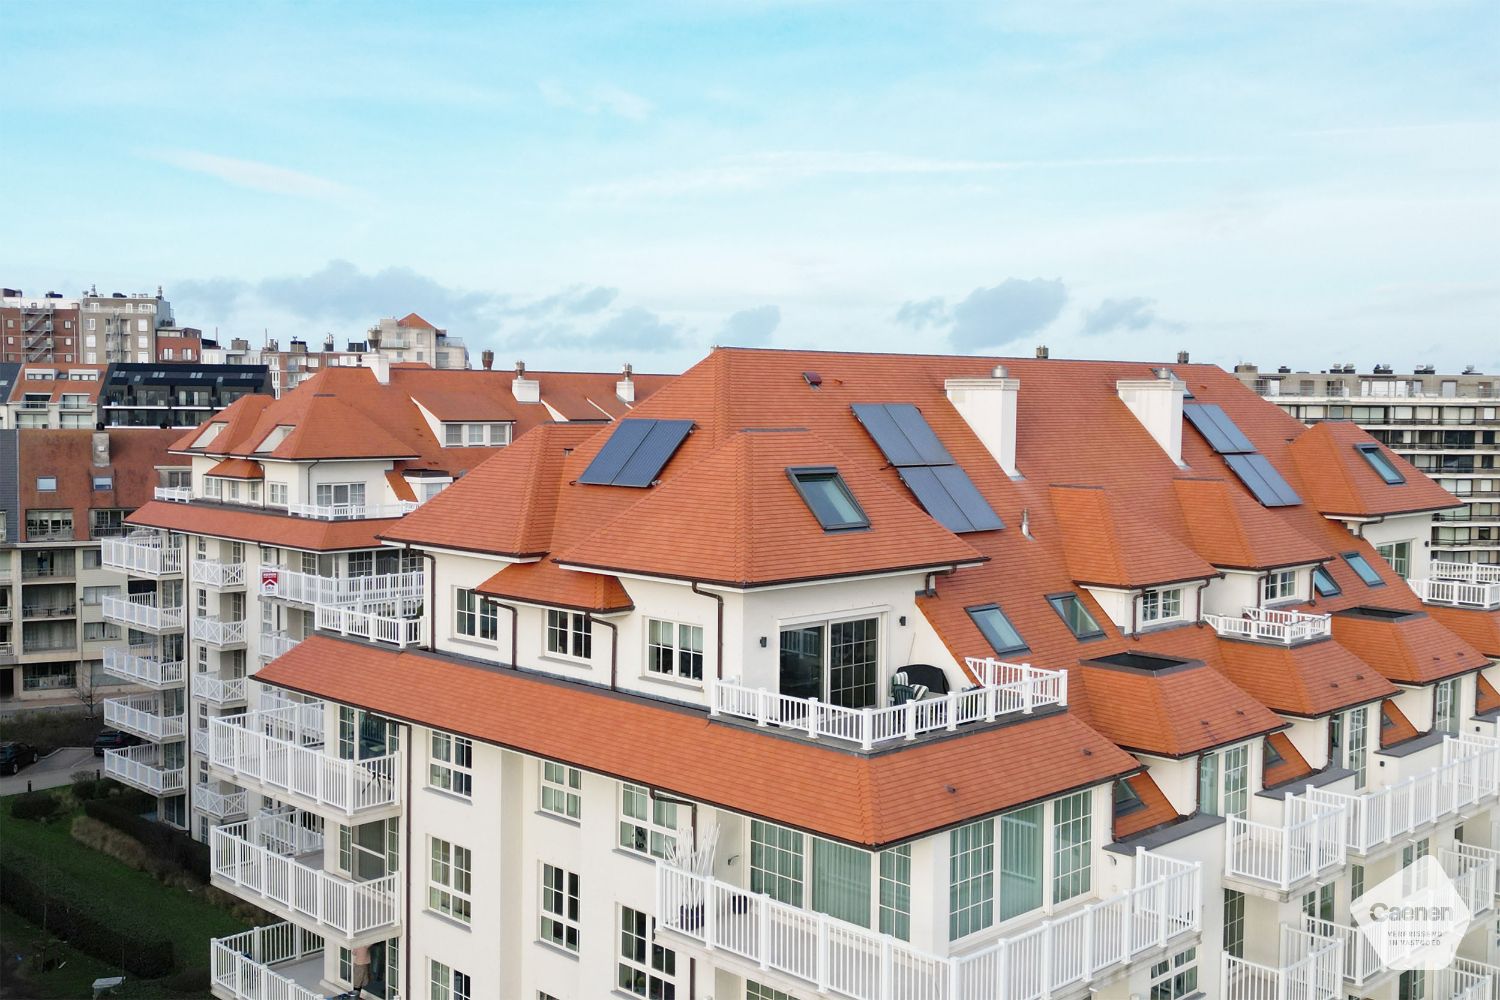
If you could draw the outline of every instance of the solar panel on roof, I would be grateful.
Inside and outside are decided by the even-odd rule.
[[[996,530],[1004,527],[1003,522],[980,493],[962,468],[955,465],[939,466],[913,466],[898,469],[898,474],[930,516],[954,533]]]
[[[580,477],[578,482],[587,484],[638,487],[648,487],[654,482],[693,426],[690,420],[625,419],[620,421],[610,438]]]
[[[1215,451],[1224,455],[1255,453],[1256,449],[1218,404],[1195,404],[1184,404],[1184,415],[1204,437]]]
[[[852,410],[890,463],[895,467],[952,465],[954,461],[933,432],[915,405],[900,403],[870,404],[853,404]]]
[[[1264,456],[1257,453],[1224,455],[1229,466],[1262,505],[1268,507],[1300,505],[1301,499]]]

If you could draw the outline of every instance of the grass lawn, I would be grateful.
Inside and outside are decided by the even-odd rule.
[[[91,984],[97,979],[120,975],[120,970],[64,945],[54,952],[62,965],[44,973],[27,973],[23,983],[12,979],[16,955],[31,955],[44,936],[39,928],[6,910],[0,910],[0,948],[3,952],[3,968],[0,972],[0,995],[48,1000],[74,1000],[91,996]],[[125,984],[112,995],[122,998],[162,998],[170,995],[158,983],[136,980],[127,975]]]
[[[73,818],[82,812],[77,808],[45,824],[16,819],[9,814],[10,798],[0,799],[0,855],[15,853],[36,860],[33,870],[75,886],[84,886],[132,912],[141,924],[159,929],[173,941],[179,968],[209,967],[211,938],[235,934],[249,926],[190,891],[168,887],[147,873],[135,871],[109,856],[94,851],[75,841],[69,832]]]

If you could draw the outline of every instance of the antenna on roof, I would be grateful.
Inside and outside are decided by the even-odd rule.
[[[1034,539],[1029,526],[1029,508],[1023,508],[1022,514],[1021,525],[1020,529],[1023,536],[1029,539]]]

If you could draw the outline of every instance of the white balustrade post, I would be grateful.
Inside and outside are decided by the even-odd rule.
[[[809,697],[806,699],[807,709],[807,731],[810,739],[818,739],[818,716],[819,702],[816,697]]]
[[[985,722],[994,722],[999,712],[998,702],[999,690],[995,685],[982,685],[981,692],[984,702]]]
[[[767,896],[751,896],[752,900],[759,904],[757,914],[758,931],[757,938],[759,964],[762,969],[768,969],[770,965],[771,939],[771,910],[772,900]]]
[[[877,989],[878,1000],[897,1000],[894,993],[894,967],[893,948],[891,938],[887,935],[883,935],[880,940],[880,962]]]
[[[703,911],[703,930],[705,946],[710,948],[715,947],[717,938],[717,906],[716,889],[711,878],[707,876],[697,876],[700,880]]]
[[[710,717],[718,717],[721,713],[719,698],[719,687],[716,677],[710,673],[708,680],[708,685],[710,712]]]
[[[957,726],[959,699],[958,693],[950,691],[945,697],[947,718],[947,730],[951,732],[956,730]]]
[[[824,914],[819,913],[818,918],[816,948],[816,976],[817,988],[820,993],[826,993],[829,987],[830,979],[831,944],[830,939],[829,918]]]
[[[863,711],[858,715],[860,732],[859,736],[862,749],[869,750],[873,744],[873,727],[875,715],[874,711]]]
[[[1023,714],[1033,714],[1035,701],[1035,684],[1034,677],[1030,668],[1023,668],[1022,675],[1023,707]]]
[[[767,692],[763,688],[757,690],[756,697],[756,723],[758,727],[765,727],[767,724],[768,709],[767,704]]]
[[[903,715],[904,735],[906,741],[914,741],[916,737],[916,700],[909,699],[903,706]]]

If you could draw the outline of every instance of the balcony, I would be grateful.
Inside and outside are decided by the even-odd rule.
[[[181,739],[186,735],[185,714],[164,715],[161,696],[147,695],[104,700],[104,717],[107,724],[155,742]]]
[[[1039,707],[1067,704],[1067,673],[988,659],[970,659],[967,665],[983,682],[976,687],[931,698],[878,708],[853,709],[722,681],[710,684],[710,715],[743,718],[761,727],[774,726],[814,739],[827,738],[853,743],[867,750],[881,744],[912,741],[927,734],[957,731],[960,726],[991,722],[1004,716],[1033,713]]]
[[[160,632],[181,630],[184,622],[183,607],[179,605],[172,607],[158,607],[156,593],[133,594],[127,597],[105,596],[102,604],[103,614],[106,620],[125,625],[141,631]]]
[[[29,559],[23,559],[22,570],[22,579],[27,580],[72,578],[75,574],[74,565],[71,557],[65,560],[50,560],[44,563]]]
[[[165,487],[157,486],[154,490],[154,499],[160,501],[185,503],[192,501],[192,488],[187,486]]]
[[[262,573],[262,594],[299,604],[361,607],[369,604],[422,599],[425,594],[425,573],[421,571],[364,576],[332,577],[295,571],[282,567],[274,567]]]
[[[1344,942],[1341,937],[1329,938],[1284,926],[1281,935],[1281,963],[1275,967],[1262,965],[1223,953],[1221,987],[1224,1000],[1338,1000],[1343,996]]]
[[[154,795],[175,794],[184,791],[186,770],[183,766],[167,767],[162,764],[159,746],[143,745],[119,750],[106,750],[104,756],[105,774],[135,788]]]
[[[291,503],[287,504],[287,513],[294,516],[324,520],[337,520],[395,518],[400,517],[416,509],[418,503],[409,501],[402,501],[392,504],[342,503],[344,504]]]
[[[194,674],[192,681],[192,694],[216,706],[223,707],[244,704],[247,699],[247,678],[241,677],[224,679],[209,673]]]
[[[260,637],[260,655],[262,659],[269,661],[287,653],[302,640],[293,637],[284,632],[275,632],[273,633],[262,633]]]
[[[1378,953],[1368,938],[1355,927],[1320,919],[1304,913],[1303,920],[1303,930],[1322,939],[1341,942],[1342,976],[1352,988],[1362,988],[1384,977],[1391,971],[1381,960]]]
[[[244,562],[226,562],[209,559],[197,559],[192,562],[191,578],[194,582],[220,589],[239,588],[244,586],[246,577]]]
[[[211,843],[212,884],[302,926],[312,925],[320,932],[337,934],[345,939],[370,941],[391,936],[399,926],[401,913],[401,875],[392,874],[368,881],[355,881],[323,869],[323,835],[303,826],[297,813],[263,814],[245,822],[213,829]]]
[[[247,816],[247,806],[248,794],[242,790],[224,794],[205,784],[201,784],[194,788],[193,798],[194,806],[206,814],[222,821],[237,816]]]
[[[1258,607],[1245,607],[1241,617],[1211,614],[1202,615],[1202,620],[1214,628],[1220,637],[1290,646],[1331,636],[1331,616],[1327,614],[1315,614]]]
[[[22,604],[22,619],[30,619],[68,618],[76,617],[76,604],[70,602],[57,604],[45,603]]]
[[[184,682],[184,670],[182,661],[162,661],[154,655],[154,647],[146,646],[123,648],[119,646],[108,646],[103,653],[102,668],[109,675],[159,690],[180,685]]]
[[[1500,792],[1500,742],[1469,736],[1445,739],[1443,746],[1444,763],[1396,784],[1359,793],[1341,793],[1311,787],[1306,794],[1307,800],[1346,811],[1345,847],[1356,854],[1367,855],[1397,843],[1421,829],[1451,817],[1464,816],[1490,805]]]
[[[31,542],[64,541],[74,541],[74,529],[70,526],[60,527],[38,528],[28,527],[26,533],[26,541]]]
[[[182,570],[183,554],[181,545],[174,543],[160,534],[152,532],[138,532],[122,537],[103,539],[101,547],[101,561],[104,566],[135,576],[154,577],[180,574]]]
[[[211,985],[213,995],[221,1000],[320,1000],[327,995],[321,987],[324,942],[323,938],[294,924],[285,922],[256,928],[230,937],[212,940]]]
[[[318,605],[315,609],[315,623],[317,629],[375,642],[403,647],[421,644],[423,630],[422,601],[400,601],[393,604],[390,610],[400,610],[400,616],[385,615],[326,605]]]
[[[212,616],[197,616],[193,618],[192,631],[192,638],[217,647],[227,647],[243,645],[246,640],[246,622],[242,620],[227,620]]]
[[[401,760],[399,752],[357,761],[342,759],[329,753],[323,744],[323,726],[321,705],[297,705],[210,720],[209,765],[229,781],[322,814],[348,818],[372,819],[397,814],[401,803]]]
[[[853,1000],[885,1000],[896,997],[1005,998],[1009,1000],[1035,1000],[1087,985],[1119,971],[1127,963],[1194,936],[1200,928],[1200,866],[1138,851],[1134,887],[1124,893],[1083,906],[959,957],[928,953],[896,938],[660,862],[657,866],[658,934],[711,954],[729,967],[738,962],[752,969],[772,969],[805,983],[811,990]]]
[[[1412,588],[1424,603],[1487,610],[1500,609],[1500,564],[1468,563],[1433,560],[1430,565],[1428,578],[1410,581]]]
[[[1259,888],[1287,894],[1295,887],[1337,872],[1346,863],[1348,814],[1341,801],[1323,802],[1307,797],[1290,796],[1285,800],[1283,822],[1279,825],[1260,823],[1236,816],[1226,817],[1225,876]]]

